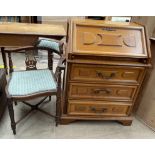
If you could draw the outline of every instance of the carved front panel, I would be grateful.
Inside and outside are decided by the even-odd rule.
[[[134,97],[137,86],[132,86],[114,85],[109,85],[93,84],[89,84],[75,83],[71,83],[69,89],[69,98],[86,99],[91,99],[100,100],[104,99],[113,100],[127,100],[132,101]]]
[[[128,111],[131,105],[128,102],[127,104],[111,102],[104,101],[101,103],[102,102],[97,103],[99,102],[94,103],[92,101],[88,102],[90,101],[69,101],[68,112],[68,114],[75,115],[95,115],[112,116],[126,116],[128,115]]]
[[[144,72],[144,68],[140,67],[139,68],[129,67],[118,67],[112,66],[110,67],[98,65],[89,65],[77,64],[73,64],[71,68],[71,72],[70,79],[73,80],[94,81],[98,81],[102,82],[106,81],[115,82],[122,82],[139,83],[141,80],[142,76]]]
[[[129,56],[127,55],[134,56],[141,56],[146,57],[147,53],[145,45],[145,41],[144,36],[143,29],[135,29],[111,27],[97,26],[82,25],[79,24],[75,26],[75,29],[73,33],[74,37],[73,38],[73,52],[83,53],[98,54],[116,55],[120,55]]]

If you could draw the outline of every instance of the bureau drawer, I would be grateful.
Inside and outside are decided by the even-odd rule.
[[[125,28],[123,27],[115,26],[111,23],[103,26],[99,25],[95,26],[95,23],[92,25],[88,23],[85,25],[84,23],[80,23],[76,24],[75,22],[75,25],[73,33],[73,52],[75,53],[79,53],[101,55],[109,55],[130,56],[134,57],[135,56],[143,57],[147,57],[147,50],[145,44],[146,44],[145,39],[144,31],[143,27],[132,28],[132,27]]]
[[[97,84],[92,84],[74,83],[70,83],[69,92],[69,98],[86,99],[93,99],[100,100],[104,99],[117,100],[129,100],[131,101],[134,97],[135,91],[136,93],[137,86],[121,85],[115,85]]]
[[[128,103],[118,102],[110,102],[104,101],[100,102],[94,101],[96,102],[88,101],[75,101],[70,100],[68,106],[68,114],[75,115],[95,115],[112,116],[128,116],[130,107],[131,107],[131,104],[127,102]]]
[[[123,82],[138,83],[140,82],[144,73],[144,68],[142,67],[125,67],[105,66],[94,65],[76,64],[72,64],[71,68],[71,72],[70,79],[73,80],[93,81],[97,81],[102,82],[106,81],[113,82]]]

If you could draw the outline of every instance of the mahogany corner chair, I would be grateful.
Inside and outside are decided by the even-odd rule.
[[[11,127],[13,131],[13,134],[16,134],[16,124],[18,123],[24,118],[31,112],[35,110],[38,110],[50,116],[55,118],[56,123],[56,127],[58,125],[60,116],[60,109],[62,90],[62,83],[61,74],[62,70],[65,70],[65,66],[62,64],[66,61],[65,60],[63,56],[64,43],[63,42],[51,39],[47,39],[41,38],[43,39],[39,39],[37,43],[33,46],[7,50],[7,49],[3,50],[7,53],[8,53],[9,65],[10,78],[8,83],[6,87],[7,101],[8,108],[11,121]],[[24,52],[26,56],[25,65],[26,63],[26,70],[18,71],[13,71],[13,63],[11,55],[13,53],[22,53]],[[34,56],[34,52],[35,54],[36,50],[40,50],[47,51],[48,53],[48,69],[38,69],[38,71],[36,66],[37,62],[36,58]],[[15,122],[13,104],[17,105],[18,100],[19,101],[25,104],[31,108],[31,110],[19,120]],[[51,95],[56,95],[56,112],[55,114],[51,114],[43,110],[39,107],[41,103],[43,103],[49,96],[49,100],[51,100]],[[55,53],[60,56],[60,59],[56,68],[55,74],[53,71],[53,53]],[[33,99],[38,98],[42,97],[41,101],[35,105],[30,104],[28,101]]]

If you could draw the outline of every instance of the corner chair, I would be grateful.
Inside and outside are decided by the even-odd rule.
[[[62,78],[61,74],[65,69],[64,62],[65,64],[65,59],[63,56],[64,43],[63,42],[51,39],[44,38],[40,38],[33,46],[14,49],[6,50],[4,48],[4,52],[8,53],[9,67],[10,78],[8,83],[6,87],[7,101],[8,108],[11,122],[11,127],[13,131],[13,134],[16,134],[16,125],[31,112],[35,110],[38,110],[50,116],[55,118],[56,126],[58,125],[60,116],[60,109],[62,93]],[[14,71],[13,67],[12,54],[13,53],[22,53],[24,52],[26,56],[25,65],[26,63],[26,70],[18,71]],[[34,54],[36,50],[41,50],[48,53],[48,68],[46,69],[38,69],[37,71],[37,61],[34,55]],[[29,112],[20,119],[19,120],[15,122],[13,104],[17,105],[19,101],[23,103],[31,108]],[[56,95],[56,112],[55,114],[51,114],[41,109],[39,106],[49,97],[49,101],[51,101],[51,97],[52,95]],[[53,70],[53,55],[54,53],[60,56],[60,58],[54,74]],[[30,104],[28,101],[34,99],[39,98],[37,97],[42,98],[40,102],[35,105]]]

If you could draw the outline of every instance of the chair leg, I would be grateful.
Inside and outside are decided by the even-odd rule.
[[[49,96],[49,101],[51,101],[51,96]]]
[[[59,123],[58,122],[57,120],[56,122],[56,127],[57,127]]]
[[[55,123],[56,128],[57,127],[59,123],[59,118],[56,114]]]
[[[15,121],[14,116],[13,103],[11,99],[8,99],[8,108],[11,122],[11,127],[13,131],[14,136],[16,133],[16,125]]]
[[[4,47],[1,47],[2,58],[3,60],[4,67],[6,71],[6,74],[8,74],[8,69],[7,71],[8,67],[7,64],[6,53],[4,51]]]
[[[57,104],[58,104],[56,100],[56,113],[55,122],[56,128],[58,126],[59,122],[58,111]]]
[[[58,126],[60,119],[60,109],[61,105],[60,107],[61,101],[61,96],[59,95],[57,95],[56,106],[56,119],[55,117],[56,126]],[[60,92],[60,94],[61,94],[61,93]]]
[[[61,98],[62,94],[61,90],[62,92],[61,87],[61,71],[59,68],[57,73],[58,73],[57,77],[58,75],[57,84],[58,82],[57,88],[57,92],[56,99],[57,97],[56,102],[56,115],[55,122],[56,120],[56,125],[57,127],[60,121],[61,111]]]
[[[17,103],[17,102],[15,101],[14,103],[16,107]]]

